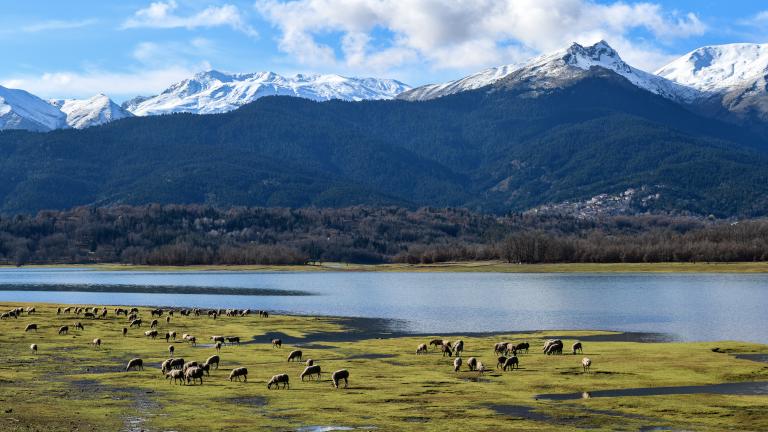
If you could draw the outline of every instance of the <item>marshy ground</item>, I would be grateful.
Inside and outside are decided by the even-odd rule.
[[[204,378],[204,385],[173,385],[163,378],[159,364],[168,357],[168,343],[161,337],[153,341],[143,336],[151,320],[149,307],[139,308],[144,325],[122,337],[122,328],[128,326],[125,317],[116,317],[111,306],[106,320],[56,313],[56,304],[0,304],[0,312],[19,306],[35,306],[35,314],[0,320],[0,431],[119,430],[179,431],[326,430],[322,427],[342,427],[363,430],[462,430],[485,431],[510,430],[768,430],[768,383],[768,365],[759,354],[768,354],[768,346],[736,342],[696,343],[648,342],[639,337],[596,331],[559,331],[477,335],[437,335],[417,336],[386,333],[380,321],[288,316],[242,317],[173,316],[169,324],[159,318],[160,336],[171,330],[197,336],[198,346],[176,340],[174,356],[199,362],[216,353],[209,339],[212,335],[239,336],[244,343],[222,347],[220,368]],[[451,359],[430,348],[428,355],[415,355],[416,346],[434,337],[465,341],[464,359],[478,357],[490,370],[481,376],[464,368],[454,374]],[[520,370],[504,372],[495,369],[494,343],[501,341],[530,342],[530,353],[520,355]],[[305,364],[286,362],[289,351],[301,348],[304,360],[312,357],[324,372],[320,381],[302,382],[298,376]],[[567,350],[576,339],[584,343],[584,354],[542,355],[543,340],[553,336],[563,338]],[[290,390],[267,390],[266,381],[278,372],[290,374]],[[329,373],[342,368],[350,370],[349,389],[333,389]],[[229,372],[235,367],[248,367],[248,383],[228,381]],[[126,361],[137,356],[144,360],[145,371],[125,372]],[[593,360],[591,373],[584,373],[580,362],[585,355]],[[274,348],[269,341],[276,336],[283,340],[282,348]],[[61,324],[71,327],[68,336],[56,334]],[[39,331],[23,331],[28,323],[37,323]],[[94,338],[102,338],[102,348],[89,345]],[[77,320],[84,324],[85,330],[73,330]],[[29,348],[32,342],[40,347],[36,355]]]

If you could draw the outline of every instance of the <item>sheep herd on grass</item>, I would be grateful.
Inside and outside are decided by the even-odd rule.
[[[161,374],[172,384],[203,384],[203,376],[209,376],[212,368],[218,370],[221,360],[220,355],[213,355],[207,358],[205,362],[186,361],[182,358],[175,358],[175,345],[168,345],[168,351],[171,357],[161,363]],[[160,335],[158,318],[166,314],[165,324],[170,324],[172,316],[176,313],[184,317],[206,315],[212,319],[220,317],[242,317],[250,315],[251,310],[221,309],[205,311],[196,308],[179,310],[156,308],[149,311],[151,316],[150,329],[142,333],[145,337],[154,340]],[[108,311],[107,307],[82,307],[69,306],[56,308],[56,315],[75,315],[96,320],[107,320]],[[131,328],[141,328],[143,323],[139,308],[118,308],[113,309],[115,317],[125,316],[129,327],[122,327],[122,336],[126,338]],[[241,340],[239,336],[214,335],[209,337],[219,354],[223,345],[239,346]],[[321,374],[320,366],[315,364],[314,359],[307,359],[305,368],[299,376],[303,382],[304,378],[320,380]],[[290,389],[289,374],[282,373],[273,376],[268,382],[267,389],[277,388]],[[346,368],[332,372],[331,381],[336,389],[343,380],[344,388],[348,387],[349,372]],[[0,314],[5,319],[18,319],[25,311],[29,316],[35,313],[35,307],[17,308]],[[248,382],[248,369],[244,367],[237,367],[232,369],[229,375],[229,381]],[[136,357],[129,360],[125,368],[126,372],[144,370],[144,359]],[[302,362],[303,351],[295,350],[288,355],[288,362]],[[183,333],[181,340],[193,346],[197,346],[197,338],[191,334]],[[57,335],[69,335],[70,325],[61,325],[57,331]],[[24,332],[36,331],[41,327],[36,323],[29,323],[24,327]],[[166,331],[165,342],[176,341],[176,331]],[[95,348],[102,348],[103,338],[94,338],[89,344]],[[274,339],[270,342],[274,348],[282,348],[282,340]],[[34,343],[29,346],[34,355],[38,353],[38,345]],[[256,311],[261,318],[269,318],[269,313],[264,311]],[[75,330],[84,330],[84,326],[79,321],[74,324]]]

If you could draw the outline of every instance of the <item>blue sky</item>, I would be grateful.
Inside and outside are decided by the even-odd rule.
[[[605,38],[632,65],[651,71],[678,56],[702,45],[741,42],[768,42],[768,3],[755,1],[670,1],[630,2],[575,0],[252,0],[165,0],[77,1],[7,1],[0,16],[0,39],[5,48],[0,76],[0,85],[24,89],[45,98],[84,97],[103,92],[119,101],[140,94],[153,94],[194,73],[212,68],[232,72],[272,71],[283,74],[315,72],[394,78],[416,85],[453,79],[486,67],[519,62],[539,53],[555,50],[575,41],[586,44]]]

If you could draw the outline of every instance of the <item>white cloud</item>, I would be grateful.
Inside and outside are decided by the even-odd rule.
[[[168,87],[172,83],[185,79],[199,71],[209,69],[210,65],[203,63],[194,68],[178,66],[155,69],[143,69],[121,72],[98,70],[91,70],[83,72],[71,71],[61,71],[49,72],[33,75],[17,76],[0,81],[0,85],[11,88],[20,88],[43,98],[79,98],[90,97],[97,93],[104,93],[118,100],[129,98],[136,95],[151,95],[156,94]]]
[[[148,7],[136,11],[133,16],[127,19],[121,27],[122,29],[141,28],[184,28],[191,29],[203,27],[211,27],[226,26],[255,38],[259,34],[252,26],[247,24],[240,11],[236,6],[228,4],[221,6],[209,6],[203,10],[191,15],[183,16],[175,14],[179,4],[174,0],[152,2]]]
[[[616,2],[609,4],[600,4],[590,0],[465,0],[448,2],[437,0],[294,0],[257,0],[254,7],[280,31],[278,48],[304,65],[361,68],[379,67],[385,70],[412,62],[424,62],[437,69],[467,69],[520,61],[520,56],[559,49],[573,42],[588,43],[603,39],[622,47],[627,60],[645,67],[658,66],[657,62],[666,60],[667,56],[659,47],[670,40],[701,34],[707,30],[705,24],[693,13],[666,12],[657,4]],[[659,41],[655,44],[633,42],[630,34],[638,28],[648,32]],[[337,56],[332,47],[321,42],[322,37],[341,33],[341,54]],[[387,41],[375,40],[384,33]]]
[[[49,20],[23,26],[21,30],[28,33],[47,31],[63,30],[67,30],[85,27],[95,24],[99,20],[93,19],[86,19],[82,20],[69,21],[61,20]]]

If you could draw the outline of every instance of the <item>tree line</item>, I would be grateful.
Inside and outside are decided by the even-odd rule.
[[[283,265],[313,262],[384,263],[433,263],[453,261],[502,260],[512,263],[558,263],[685,262],[768,261],[768,220],[758,219],[735,222],[702,218],[658,215],[625,216],[585,219],[562,215],[509,214],[500,216],[473,212],[465,209],[439,208],[408,209],[399,207],[287,208],[238,207],[225,209],[198,205],[147,205],[143,206],[81,207],[60,211],[41,211],[34,215],[22,214],[0,216],[0,264],[115,263],[152,265],[247,264]]]

